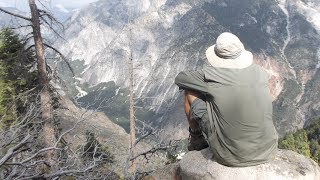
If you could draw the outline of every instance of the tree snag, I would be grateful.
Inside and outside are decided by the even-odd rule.
[[[130,35],[129,44],[130,48],[129,61],[129,86],[130,96],[129,103],[130,123],[130,154],[132,157],[135,156],[135,150],[134,152],[136,138],[135,131],[135,124],[134,105],[134,84],[133,79],[134,81],[133,74],[133,49],[131,43],[132,45],[132,30],[130,26],[130,32],[129,37]],[[136,160],[133,160],[132,162],[131,169],[130,167],[131,172],[135,173],[136,169]]]
[[[29,4],[31,12],[31,20],[33,32],[35,47],[36,56],[40,82],[39,83],[41,89],[40,94],[40,101],[41,117],[44,122],[44,125],[42,131],[42,137],[47,148],[48,147],[53,147],[56,141],[54,128],[53,115],[52,105],[51,98],[49,90],[49,80],[47,74],[46,64],[44,52],[44,46],[42,37],[41,33],[40,20],[39,16],[40,14],[36,4],[34,0],[29,0]],[[54,161],[56,156],[54,151],[48,151],[47,156],[49,163],[51,167],[54,165]]]

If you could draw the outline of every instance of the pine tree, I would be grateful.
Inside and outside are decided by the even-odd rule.
[[[303,129],[299,130],[296,133],[290,134],[286,136],[282,139],[279,142],[279,148],[283,149],[287,149],[292,150],[301,154],[306,155],[304,156],[309,157],[311,156],[310,151],[309,143],[306,131]]]
[[[17,118],[17,116],[23,113],[27,104],[33,100],[33,98],[27,94],[24,94],[25,92],[37,87],[37,71],[32,71],[32,67],[34,66],[35,62],[34,53],[30,50],[26,49],[25,45],[18,35],[9,29],[3,29],[0,33],[0,108],[1,126],[10,126]]]
[[[279,140],[279,148],[292,150],[299,153],[311,158],[317,162],[319,165],[320,163],[320,119],[314,121],[310,124],[302,129],[301,129],[296,132],[287,135],[283,138]]]
[[[311,139],[310,144],[311,158],[317,162],[319,165],[320,163],[320,146],[317,140],[313,139]]]

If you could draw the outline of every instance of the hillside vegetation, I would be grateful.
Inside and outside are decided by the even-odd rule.
[[[292,150],[299,153],[311,158],[315,161],[320,165],[320,144],[319,146],[320,138],[320,119],[318,119],[308,126],[293,133],[288,134],[283,138],[279,140],[279,148]]]

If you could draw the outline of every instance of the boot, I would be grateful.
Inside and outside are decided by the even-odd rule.
[[[189,136],[189,140],[188,149],[189,151],[193,151],[194,150],[199,151],[208,147],[209,147],[209,146],[204,136],[203,135],[201,130],[200,129],[196,130],[191,130],[191,128],[189,128],[190,135]]]

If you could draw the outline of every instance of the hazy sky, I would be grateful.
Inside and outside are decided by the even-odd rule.
[[[40,1],[47,5],[51,5],[53,7],[57,5],[61,6],[61,5],[65,7],[66,8],[72,8],[72,9],[81,7],[89,3],[97,1],[98,0],[42,0]],[[21,10],[27,10],[28,8],[28,4],[27,6],[28,0],[0,0],[0,6],[3,7],[15,7]]]

